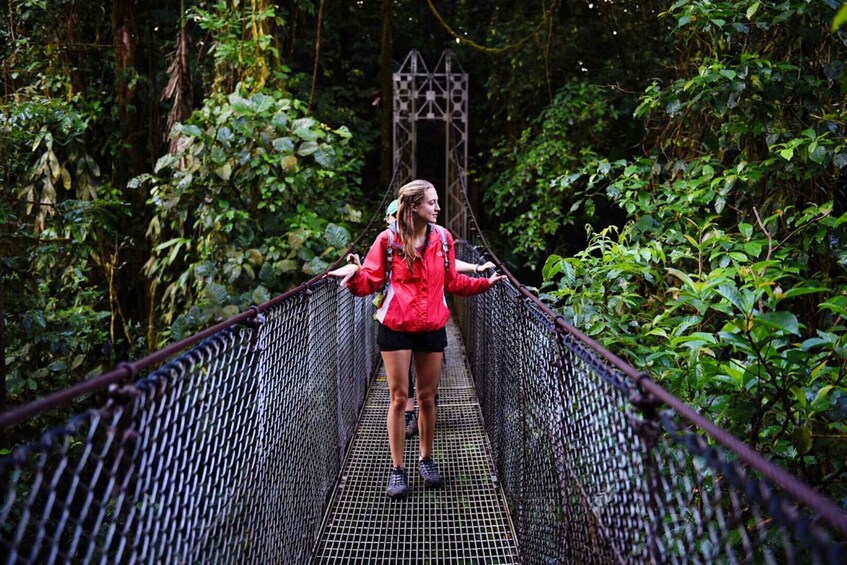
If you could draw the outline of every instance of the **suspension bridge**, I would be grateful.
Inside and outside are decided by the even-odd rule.
[[[464,83],[453,76],[449,56],[430,73],[413,53],[395,76],[395,158],[404,160],[395,179],[414,177],[414,158],[402,154],[414,145],[414,120],[430,115],[445,122],[448,145],[445,188],[447,224],[457,236],[457,257],[468,262],[494,261],[509,279],[479,297],[453,298],[434,449],[445,481],[444,489],[428,490],[413,476],[408,499],[395,502],[384,495],[390,460],[385,422],[388,394],[377,346],[372,300],[355,296],[322,275],[180,342],[79,385],[0,416],[4,431],[45,411],[100,390],[106,400],[0,459],[4,498],[0,512],[0,554],[6,563],[615,563],[676,562],[847,563],[847,516],[840,508],[708,420],[656,383],[570,325],[509,273],[488,246],[467,201],[461,154],[466,140]],[[379,211],[350,249],[365,250],[383,225]],[[416,457],[415,440],[407,442],[406,460]]]

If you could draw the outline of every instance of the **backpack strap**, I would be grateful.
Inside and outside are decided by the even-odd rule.
[[[391,273],[393,265],[393,258],[395,251],[395,235],[397,232],[396,223],[389,224],[388,233],[387,257],[386,268],[386,280],[385,284],[388,285],[390,280]]]
[[[446,229],[436,224],[431,224],[435,230],[439,233],[441,239],[444,259],[445,272],[449,271],[449,267],[448,242],[447,238]]]
[[[388,233],[387,257],[386,270],[386,284],[390,282],[390,277],[393,264],[393,258],[395,251],[395,235],[397,232],[396,223],[389,224]],[[441,240],[444,260],[445,272],[449,272],[449,249],[446,229],[436,224],[430,224],[433,229],[439,234]]]

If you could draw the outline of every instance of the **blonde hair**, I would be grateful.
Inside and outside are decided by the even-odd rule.
[[[434,189],[433,183],[423,180],[413,180],[399,188],[398,195],[399,205],[397,215],[397,230],[404,249],[405,259],[411,271],[415,256],[414,218],[415,214],[413,207],[422,203],[427,189]]]

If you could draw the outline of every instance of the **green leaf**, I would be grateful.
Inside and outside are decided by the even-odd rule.
[[[198,126],[194,125],[186,125],[181,128],[181,133],[194,137],[202,137],[202,130]]]
[[[192,328],[184,314],[179,314],[171,326],[171,336],[174,341],[180,341],[189,336],[192,332]]]
[[[273,107],[275,103],[274,99],[270,96],[265,95],[260,93],[255,94],[252,99],[255,104],[255,113],[263,113]]]
[[[809,151],[809,158],[814,162],[818,164],[822,164],[825,160],[828,153],[826,147],[813,144],[811,145],[815,145],[814,150],[810,144]]]
[[[222,147],[218,145],[214,145],[211,149],[210,153],[210,157],[213,163],[220,165],[226,162],[227,157],[226,153]]]
[[[778,300],[790,298],[797,296],[823,292],[827,292],[831,289],[824,287],[802,287],[798,287],[792,288],[778,296]]]
[[[319,133],[315,130],[311,129],[315,123],[315,120],[308,118],[303,118],[296,120],[292,123],[293,134],[305,141],[314,141],[319,137]]]
[[[240,313],[238,306],[234,305],[228,305],[222,308],[222,317],[225,319],[232,318]]]
[[[677,269],[673,268],[666,268],[667,272],[672,275],[678,278],[688,287],[692,290],[696,290],[696,286],[693,280],[685,273]]]
[[[350,237],[349,231],[344,227],[330,222],[326,227],[324,232],[324,236],[330,246],[334,247],[337,249],[344,249],[349,245]]]
[[[313,154],[313,157],[318,164],[326,168],[330,168],[333,166],[334,162],[335,153],[332,147],[326,144],[321,144]]]
[[[163,168],[168,167],[175,161],[174,157],[170,154],[166,154],[158,159],[154,167],[154,173],[159,173]]]
[[[755,318],[757,322],[769,327],[787,332],[796,335],[800,335],[800,327],[798,319],[793,313],[782,311],[776,311],[757,315]]]
[[[269,262],[262,263],[258,277],[261,282],[265,285],[273,285],[277,280],[277,274],[273,264]]]
[[[740,313],[747,313],[749,310],[748,306],[745,302],[735,286],[726,283],[718,286],[716,292],[731,303]]]
[[[228,300],[229,296],[225,287],[216,283],[211,282],[204,288],[205,295],[208,301],[215,306],[221,306]]]
[[[232,171],[232,167],[230,163],[225,163],[214,171],[222,180],[227,181],[231,178]]]
[[[156,251],[160,251],[167,248],[177,244],[181,244],[184,241],[183,238],[174,238],[160,244],[153,249]]]
[[[307,156],[313,154],[318,148],[318,144],[314,141],[304,141],[300,146],[297,151],[298,154],[302,156]]]
[[[345,126],[341,126],[341,127],[335,130],[335,133],[344,139],[348,139],[352,138],[352,134],[349,129]]]
[[[303,265],[302,271],[309,275],[316,275],[321,273],[325,271],[330,265],[318,257],[313,257],[310,261]]]
[[[283,113],[275,113],[270,123],[277,129],[285,128],[288,122],[288,116]]]
[[[269,301],[271,297],[267,289],[263,286],[259,286],[252,292],[251,297],[253,304],[262,304]]]
[[[827,301],[823,302],[819,304],[818,308],[822,310],[828,310],[839,316],[847,317],[847,304],[845,304],[844,297],[835,297]]]
[[[831,29],[832,33],[836,32],[847,20],[847,4],[843,4],[839,9],[834,18],[832,22]]]
[[[823,404],[831,391],[836,388],[834,385],[827,385],[820,388],[811,404],[813,408],[817,408]]]
[[[287,154],[293,152],[295,145],[293,141],[290,137],[281,137],[273,140],[272,145],[278,152]]]
[[[792,386],[790,389],[795,398],[802,408],[805,408],[807,404],[807,400],[804,391],[797,386]]]
[[[287,273],[295,271],[298,269],[299,265],[297,262],[292,259],[286,259],[276,263],[275,267],[279,272],[283,273]]]
[[[231,141],[235,140],[235,135],[229,127],[223,126],[217,130],[216,140],[222,143],[226,147],[228,147]]]
[[[754,259],[758,258],[760,254],[763,247],[762,245],[756,242],[749,242],[745,243],[743,247],[745,252],[749,257]]]
[[[561,266],[562,257],[554,254],[548,257],[542,269],[542,275],[544,280],[549,281],[554,276],[561,271],[562,265]]]
[[[287,155],[281,160],[280,165],[283,171],[287,172],[291,172],[295,170],[298,165],[298,161],[296,156],[292,155]]]

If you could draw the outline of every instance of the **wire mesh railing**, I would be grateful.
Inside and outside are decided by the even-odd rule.
[[[132,377],[128,382],[111,384],[106,405],[81,413],[62,428],[49,431],[38,442],[18,448],[0,462],[4,493],[0,519],[0,552],[5,563],[127,562],[166,563],[300,562],[307,559],[319,529],[327,496],[331,492],[353,432],[378,355],[369,300],[356,298],[332,282],[316,279],[265,305],[253,309],[200,342]],[[133,374],[143,363],[128,366]]]
[[[527,563],[714,563],[847,563],[847,514],[828,501],[703,418],[665,390],[573,328],[512,279],[481,296],[456,300],[457,312],[500,480],[509,499],[522,556]],[[495,258],[486,246],[476,248],[462,241],[457,257],[469,262]]]
[[[128,363],[64,396],[109,385],[108,400],[0,460],[4,497],[0,514],[0,554],[7,563],[110,562],[299,562],[309,559],[327,501],[344,459],[378,357],[370,299],[355,298],[332,282],[316,279],[137,363]],[[501,486],[509,499],[522,559],[527,563],[616,562],[802,562],[841,563],[847,561],[847,517],[840,509],[697,414],[678,399],[567,324],[511,277],[483,295],[455,302]],[[473,263],[483,254],[497,261],[468,216],[484,247],[458,243],[458,257]],[[359,239],[368,243],[379,227],[379,214]],[[0,426],[24,416],[0,415]],[[56,404],[48,398],[37,410]]]

